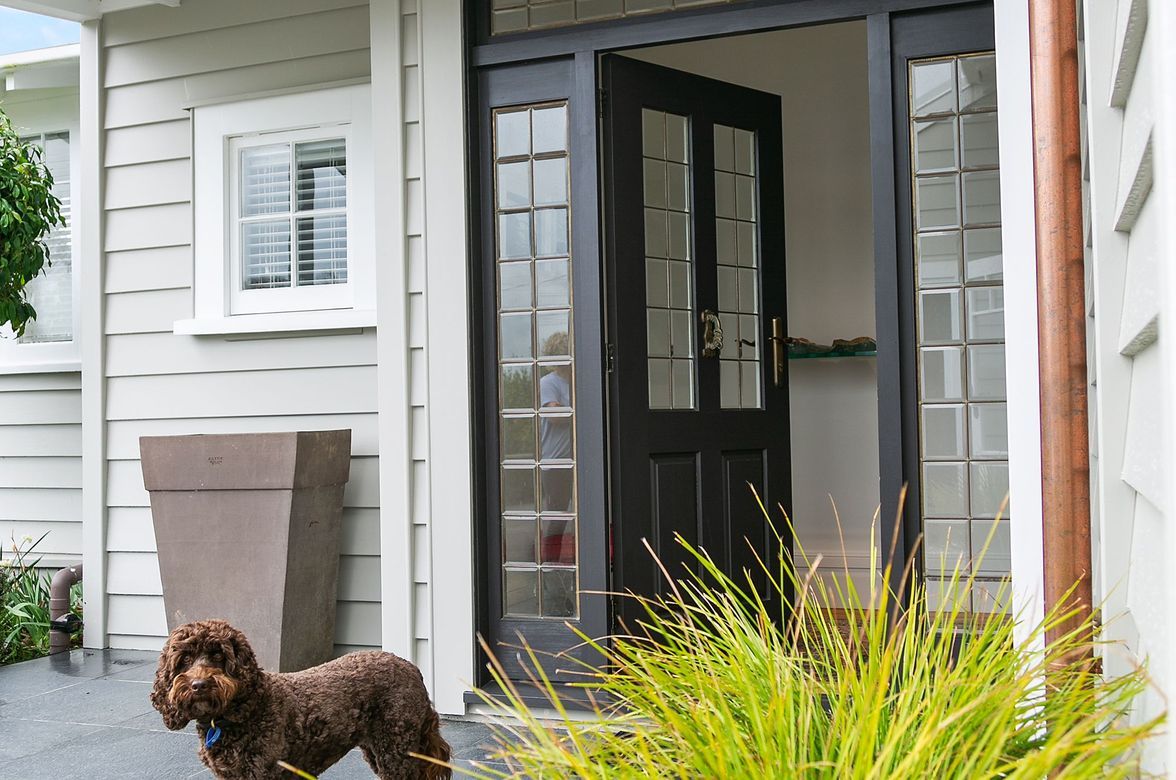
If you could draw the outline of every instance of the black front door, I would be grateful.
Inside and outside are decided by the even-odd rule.
[[[605,177],[612,501],[613,591],[652,595],[665,590],[662,574],[646,548],[646,540],[674,577],[690,562],[674,537],[703,548],[741,583],[743,569],[752,572],[762,593],[771,598],[757,560],[775,561],[776,543],[751,488],[771,507],[790,505],[790,454],[786,348],[782,341],[786,312],[783,218],[781,107],[778,96],[611,55],[604,60]],[[625,621],[642,613],[632,599],[620,598],[614,609]]]

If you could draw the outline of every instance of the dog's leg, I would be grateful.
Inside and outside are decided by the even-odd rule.
[[[406,724],[400,717],[388,716],[383,728],[373,729],[367,741],[360,746],[367,762],[377,776],[383,780],[446,780],[452,776],[451,769],[408,755],[412,753],[429,756],[447,762],[450,757],[449,746],[441,736],[438,715],[430,708],[422,721],[412,725]]]

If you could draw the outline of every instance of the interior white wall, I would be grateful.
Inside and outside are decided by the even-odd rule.
[[[778,94],[782,100],[785,177],[785,222],[788,295],[788,334],[828,344],[832,339],[875,335],[875,311],[866,26],[863,22],[846,23],[665,46],[626,53],[643,60]],[[879,502],[879,478],[876,362],[872,357],[789,361],[793,503],[798,540],[809,556],[823,555],[822,568],[840,564],[842,545],[834,518],[833,502],[842,521],[846,562],[853,569],[869,569],[871,522]]]

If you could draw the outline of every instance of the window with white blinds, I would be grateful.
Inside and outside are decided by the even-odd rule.
[[[41,274],[25,287],[29,301],[36,311],[36,319],[28,322],[24,334],[17,340],[22,344],[35,344],[73,341],[72,213],[70,163],[70,137],[68,132],[42,133],[21,140],[38,144],[43,150],[43,160],[54,179],[53,192],[61,202],[61,214],[65,224],[53,229],[46,238],[50,261]]]
[[[193,319],[177,321],[173,330],[181,334],[257,333],[375,326],[375,259],[378,230],[373,205],[375,191],[370,84],[354,84],[210,104],[193,109],[193,210],[194,238]]]
[[[344,284],[348,281],[347,148],[346,137],[275,141],[268,136],[265,143],[251,145],[241,141],[235,160],[239,190],[236,219],[240,289],[250,291]]]

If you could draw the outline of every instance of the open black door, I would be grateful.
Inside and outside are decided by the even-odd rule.
[[[749,486],[753,486],[768,507],[790,506],[789,402],[785,343],[786,309],[783,216],[781,105],[777,96],[613,55],[603,61],[608,299],[613,568],[613,590],[650,595],[665,591],[662,575],[643,544],[645,539],[676,577],[686,561],[674,535],[701,546],[741,582],[741,570],[760,573],[756,556],[773,563],[778,547]],[[632,599],[618,599],[614,616],[627,621],[642,614]],[[772,597],[762,576],[756,580],[765,596]]]

